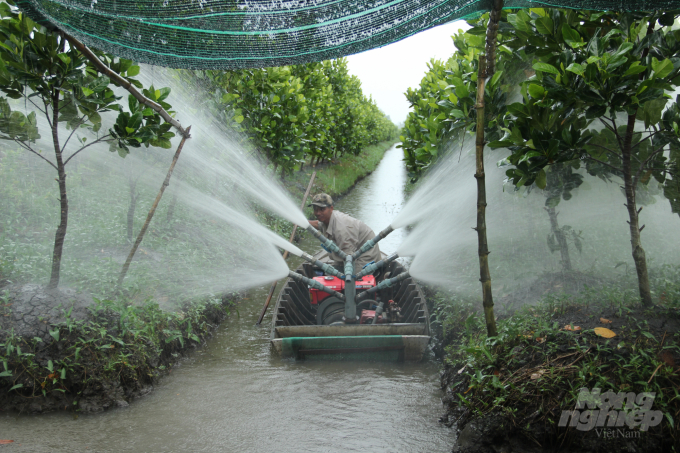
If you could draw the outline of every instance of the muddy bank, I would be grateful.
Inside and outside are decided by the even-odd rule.
[[[677,395],[680,384],[680,285],[675,275],[664,275],[665,287],[657,287],[657,305],[649,310],[638,305],[635,288],[628,290],[607,285],[573,294],[547,295],[534,306],[526,306],[510,314],[498,315],[499,336],[491,341],[486,339],[482,315],[475,303],[455,302],[455,307],[435,295],[434,311],[439,320],[441,342],[436,350],[444,357],[445,365],[441,378],[446,413],[439,421],[457,430],[458,436],[454,451],[482,453],[493,452],[613,452],[624,451],[647,452],[665,452],[680,448],[679,424],[680,404]],[[633,395],[633,401],[618,408],[619,424],[604,418],[599,422],[599,412],[586,414],[586,409],[601,410],[607,405],[583,406],[574,420],[564,412],[578,410],[580,388],[601,388],[601,394]],[[555,285],[557,276],[547,275],[537,280],[532,287],[538,290]],[[643,423],[645,413],[649,415],[648,426]],[[644,401],[643,394],[654,395]]]
[[[123,302],[93,301],[90,296],[67,289],[48,290],[39,285],[8,285],[0,290],[2,297],[0,309],[0,361],[4,363],[0,375],[0,411],[14,411],[34,413],[62,410],[97,412],[113,407],[127,406],[131,401],[150,392],[161,377],[171,372],[185,353],[201,345],[228,314],[238,295],[225,295],[220,298],[183,305],[180,310],[170,313],[161,310],[157,304],[149,302],[141,306],[129,305]]]

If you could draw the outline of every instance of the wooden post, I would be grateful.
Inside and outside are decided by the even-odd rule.
[[[273,282],[266,300],[262,310],[255,325],[260,325],[265,315],[277,285],[278,281]],[[301,205],[301,209],[303,209],[313,184],[316,175],[316,171],[313,171],[311,178],[303,198]],[[292,233],[288,242],[292,242],[295,236],[296,230],[298,225],[294,225]],[[282,259],[286,260],[290,252],[286,251],[285,252]]]
[[[125,277],[131,262],[143,238],[163,194],[166,188],[169,184],[170,179],[176,163],[186,140],[190,136],[189,134],[191,126],[186,129],[186,133],[182,137],[182,139],[177,149],[165,179],[153,204],[147,216],[147,218],[128,256],[119,276],[117,284],[120,287]]]

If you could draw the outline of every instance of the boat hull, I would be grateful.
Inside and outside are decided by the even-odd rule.
[[[312,360],[420,361],[425,356],[430,337],[429,315],[423,293],[416,281],[409,277],[382,294],[382,300],[393,300],[401,308],[402,318],[400,323],[316,325],[316,306],[312,304],[308,288],[303,284],[291,279],[287,280],[275,304],[272,325],[271,343],[273,352],[285,358]],[[400,263],[394,261],[376,275],[378,280],[393,277],[404,271]],[[295,271],[310,278],[314,276],[314,270],[311,264],[304,263]],[[327,252],[319,252],[314,258],[324,261],[328,260]]]

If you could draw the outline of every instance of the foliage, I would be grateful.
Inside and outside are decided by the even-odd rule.
[[[537,440],[544,445],[557,445],[564,439],[565,431],[556,428],[562,410],[572,410],[580,388],[633,392],[655,392],[654,409],[664,412],[662,427],[652,435],[677,442],[678,413],[680,400],[672,388],[677,386],[677,374],[668,357],[680,355],[680,337],[677,332],[658,327],[664,320],[677,319],[680,300],[680,268],[667,265],[649,270],[655,293],[660,295],[658,311],[641,309],[634,289],[622,282],[612,282],[612,286],[588,290],[577,296],[548,294],[535,306],[525,306],[509,316],[498,320],[499,337],[488,339],[484,334],[484,317],[473,308],[476,304],[440,295],[434,313],[449,333],[446,359],[453,404],[461,406],[457,420],[460,427],[470,420],[492,413],[502,414],[511,420],[511,424],[520,428],[530,422],[545,437]],[[609,313],[604,321],[614,320],[616,336],[611,339],[599,338],[589,326],[602,326],[601,313]],[[563,327],[572,322],[583,327],[581,334],[566,331]]]
[[[412,177],[416,178],[434,162],[446,149],[447,143],[473,139],[467,136],[476,130],[476,98],[479,55],[484,53],[485,38],[488,13],[467,22],[473,27],[452,37],[457,50],[446,62],[431,60],[428,71],[416,90],[409,88],[405,94],[413,110],[408,116],[401,137],[407,167]],[[496,71],[485,87],[485,134],[491,141],[500,138],[501,130],[499,120],[504,116],[506,100],[518,82],[524,79],[525,70],[531,69],[528,63],[527,49],[519,48],[514,31],[504,19],[499,27]],[[509,12],[503,11],[502,18],[507,18]]]
[[[132,390],[153,383],[176,359],[180,353],[192,345],[200,344],[220,320],[228,314],[232,304],[230,300],[208,299],[184,306],[182,310],[171,312],[162,311],[157,303],[149,301],[140,305],[134,305],[123,299],[97,301],[91,309],[91,318],[84,321],[73,319],[70,310],[64,312],[65,322],[49,326],[50,341],[37,337],[29,339],[18,336],[12,331],[5,334],[0,347],[0,391],[18,394],[28,398],[39,396],[53,396],[60,391],[68,400],[72,400],[71,409],[78,410],[80,400],[102,386],[108,388],[113,383]]]
[[[169,140],[174,134],[169,131],[171,124],[163,123],[155,111],[140,105],[131,95],[128,104],[130,112],[125,112],[113,90],[109,78],[99,74],[93,63],[72,46],[68,45],[63,35],[46,29],[5,3],[0,3],[0,39],[4,42],[0,49],[0,89],[10,99],[25,99],[24,107],[28,110],[24,112],[14,106],[5,98],[0,98],[0,139],[9,140],[44,160],[57,171],[61,215],[54,242],[50,286],[55,287],[59,284],[63,246],[68,224],[68,204],[65,166],[79,153],[97,143],[110,142],[112,151],[118,150],[122,157],[129,153],[129,148],[151,145],[170,148]],[[140,71],[131,61],[117,58],[100,52],[98,56],[111,69],[119,73],[129,82],[140,88],[141,84],[132,77]],[[45,116],[50,132],[54,153],[54,161],[42,155],[35,143],[40,137],[36,115]],[[102,114],[110,111],[119,111],[114,127],[107,133],[101,134]],[[152,87],[144,92],[163,105],[163,100],[169,93],[169,89],[156,90]],[[70,131],[65,140],[59,137],[60,124]],[[65,154],[70,141],[71,155]],[[87,129],[92,134],[80,135]]]
[[[374,101],[364,96],[358,78],[349,75],[345,59],[300,65],[228,71],[205,71],[185,72],[185,77],[206,81],[206,90],[211,97],[210,104],[221,111],[226,122],[248,134],[253,142],[276,167],[281,166],[283,175],[310,158],[320,161],[347,154],[357,155],[366,147],[392,138],[396,133],[396,128],[391,122],[377,107]]]
[[[662,184],[672,185],[672,172],[678,164],[665,156],[664,149],[671,145],[673,159],[677,159],[679,117],[677,99],[665,110],[669,97],[665,92],[673,90],[679,83],[680,60],[677,56],[680,33],[669,28],[676,16],[672,13],[645,15],[641,13],[623,14],[548,10],[542,14],[520,11],[515,16],[515,22],[541,38],[534,45],[537,58],[533,64],[536,76],[521,85],[524,102],[511,104],[508,108],[506,135],[502,140],[491,143],[491,147],[508,147],[513,152],[507,160],[515,167],[507,171],[508,178],[518,187],[534,182],[546,167],[558,162],[569,162],[577,168],[582,162],[589,173],[599,176],[623,176],[621,149],[626,137],[626,125],[620,125],[619,114],[639,117],[644,123],[644,131],[636,130],[631,137],[630,147],[634,155],[632,172],[636,183],[647,184],[652,176]],[[595,120],[605,127],[598,132],[592,129]]]

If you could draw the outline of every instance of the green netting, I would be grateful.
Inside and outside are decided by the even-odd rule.
[[[490,10],[491,0],[86,0],[18,0],[17,5],[33,19],[46,26],[53,25],[73,35],[88,45],[139,62],[178,68],[209,69],[227,69],[276,66],[336,58],[383,46],[444,23]],[[557,0],[551,1],[509,0],[504,3],[506,8],[556,7],[601,10],[641,11],[664,10],[680,7],[680,0]]]

